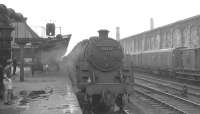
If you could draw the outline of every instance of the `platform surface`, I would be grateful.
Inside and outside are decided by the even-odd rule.
[[[4,105],[2,100],[1,102],[0,100],[0,114],[82,114],[77,100],[76,97],[71,88],[71,83],[66,75],[62,73],[51,72],[47,74],[42,72],[43,73],[38,73],[33,77],[27,73],[25,75],[25,81],[20,83],[19,79],[19,75],[15,76],[15,80],[13,80],[14,92],[15,99],[13,100],[13,104],[11,105]]]

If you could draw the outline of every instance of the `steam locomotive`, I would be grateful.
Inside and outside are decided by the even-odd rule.
[[[108,37],[109,30],[99,30],[99,36],[91,37],[86,45],[83,50],[83,53],[79,55],[79,59],[76,63],[76,79],[77,87],[81,90],[77,94],[78,101],[83,111],[83,114],[88,114],[92,113],[97,114],[105,114],[109,113],[120,114],[126,113],[123,111],[124,105],[125,100],[123,96],[127,95],[132,93],[133,89],[132,90],[133,84],[132,86],[134,80],[132,74],[131,66],[130,62],[126,61],[124,55],[123,50],[119,42],[113,39]]]

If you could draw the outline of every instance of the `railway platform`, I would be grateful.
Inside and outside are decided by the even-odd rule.
[[[73,92],[70,85],[71,85],[70,82],[65,74],[61,73],[51,72],[47,74],[42,72],[40,73],[36,73],[38,74],[33,77],[29,73],[25,73],[25,81],[20,83],[19,79],[19,75],[17,75],[13,81],[13,90],[14,96],[13,103],[10,105],[4,105],[2,100],[1,102],[0,100],[0,114],[82,114],[78,103],[76,97]]]

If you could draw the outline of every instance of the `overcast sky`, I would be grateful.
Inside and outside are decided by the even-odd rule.
[[[40,36],[43,35],[44,28],[47,22],[55,22],[57,27],[62,27],[62,34],[72,34],[72,38],[69,45],[68,52],[80,41],[88,38],[92,36],[98,35],[97,32],[99,29],[108,29],[110,32],[109,36],[115,39],[116,30],[116,26],[120,27],[121,38],[136,34],[150,29],[150,18],[152,17],[154,20],[154,28],[161,26],[200,14],[200,9],[199,0],[0,0],[0,4],[1,3],[5,4],[8,8],[13,8],[17,12],[21,13],[28,18],[27,22]],[[59,29],[56,30],[59,31]]]

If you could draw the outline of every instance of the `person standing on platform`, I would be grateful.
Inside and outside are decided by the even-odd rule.
[[[8,104],[7,105],[11,104],[11,100],[12,92],[13,91],[12,88],[12,84],[11,73],[12,61],[10,58],[8,61],[7,59],[7,64],[4,69],[4,77],[3,81],[4,87],[4,104]]]
[[[16,71],[17,63],[17,59],[15,57],[13,60],[13,75],[16,75]]]
[[[11,77],[11,73],[12,61],[11,59],[8,59],[6,65],[4,69],[4,73],[7,77]]]
[[[4,77],[3,81],[4,87],[4,104],[8,105],[12,104],[12,100],[11,102],[12,99],[11,96],[12,98],[12,82],[11,77],[7,77],[5,74]]]

